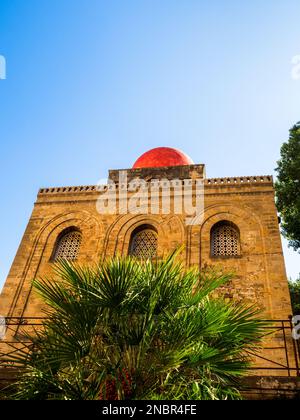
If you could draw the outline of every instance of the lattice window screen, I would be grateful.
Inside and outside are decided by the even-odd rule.
[[[157,233],[151,229],[144,229],[134,235],[131,242],[130,255],[134,256],[141,259],[150,259],[156,257],[157,253]]]
[[[215,227],[212,231],[211,242],[211,255],[214,256],[240,256],[240,247],[239,234],[236,228],[228,223],[225,223]]]
[[[82,236],[80,232],[74,230],[67,233],[61,237],[57,244],[53,258],[55,262],[56,261],[60,259],[70,260],[74,260],[77,258],[79,251],[82,238]]]

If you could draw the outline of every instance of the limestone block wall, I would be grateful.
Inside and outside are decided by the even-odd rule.
[[[77,227],[82,233],[82,241],[78,260],[80,264],[96,263],[106,257],[120,254],[127,255],[131,234],[135,228],[144,224],[152,225],[158,233],[158,254],[161,258],[179,245],[185,245],[184,263],[188,266],[196,265],[200,267],[213,265],[235,273],[231,283],[224,286],[220,291],[226,298],[256,302],[265,310],[266,318],[285,319],[291,314],[291,309],[277,216],[274,200],[273,182],[271,176],[213,179],[205,179],[205,195],[203,219],[200,225],[190,226],[185,225],[185,214],[162,214],[156,215],[146,214],[102,215],[97,212],[96,204],[99,193],[96,186],[68,187],[41,189],[25,232],[0,298],[0,314],[8,316],[39,316],[41,312],[41,305],[38,299],[32,292],[31,282],[33,278],[51,275],[52,267],[51,257],[58,235],[69,227]],[[223,220],[230,221],[238,227],[240,233],[241,255],[233,258],[212,257],[210,251],[210,233],[214,224]],[[191,168],[194,179],[203,177],[203,165],[197,165],[197,169]],[[171,208],[175,197],[171,196]],[[170,172],[167,177],[172,178]]]

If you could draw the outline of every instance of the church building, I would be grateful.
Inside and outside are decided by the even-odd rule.
[[[0,315],[8,317],[43,317],[41,302],[32,289],[32,279],[51,276],[53,264],[61,258],[84,264],[92,264],[116,255],[134,255],[140,258],[163,258],[179,246],[183,246],[183,262],[186,267],[196,266],[200,268],[215,266],[225,271],[234,272],[234,278],[219,291],[228,299],[258,304],[263,310],[265,319],[288,319],[292,312],[280,235],[278,218],[274,200],[273,176],[262,175],[216,178],[205,178],[205,164],[196,164],[182,152],[176,149],[161,147],[145,152],[130,169],[109,171],[109,183],[104,186],[83,186],[43,188],[39,190],[30,219],[0,297]],[[127,205],[134,194],[135,183],[142,183],[144,190],[156,185],[156,200],[162,197],[165,185],[169,196],[168,212],[159,204],[155,212],[147,203],[137,211],[131,211]],[[191,222],[183,205],[181,211],[175,211],[175,205],[178,201],[178,191],[182,191],[185,185],[185,200],[191,199],[193,206],[198,200],[200,205],[197,217]],[[116,211],[99,211],[99,198],[105,194],[113,199]]]

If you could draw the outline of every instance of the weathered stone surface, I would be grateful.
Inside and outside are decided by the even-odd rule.
[[[296,399],[300,399],[300,377],[287,377],[275,376],[271,377],[267,376],[253,376],[244,378],[241,382],[240,388],[242,392],[243,397],[248,400],[267,400]]]

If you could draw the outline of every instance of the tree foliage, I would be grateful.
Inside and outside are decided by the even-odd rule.
[[[293,312],[294,315],[300,315],[300,278],[299,278],[295,281],[289,281],[289,287]]]
[[[251,362],[251,355],[259,350],[265,324],[257,318],[259,313],[256,307],[225,302],[222,298],[212,297],[216,289],[231,278],[227,275],[213,271],[184,270],[175,259],[174,254],[163,262],[142,262],[129,258],[114,258],[94,268],[77,266],[63,261],[55,267],[56,276],[52,279],[35,280],[34,286],[47,305],[47,320],[42,330],[32,337],[33,347],[31,352],[17,355],[14,360],[24,372],[17,385],[17,391],[13,398],[22,399],[80,399],[85,400],[110,399],[231,399],[241,397],[235,387],[237,379],[246,374]]]
[[[289,245],[293,247],[296,251],[300,249],[300,122],[290,130],[290,134],[288,142],[284,143],[281,148],[281,159],[277,162],[278,166],[276,169],[278,177],[275,187],[276,191],[276,204],[282,220],[282,233],[289,241]]]

